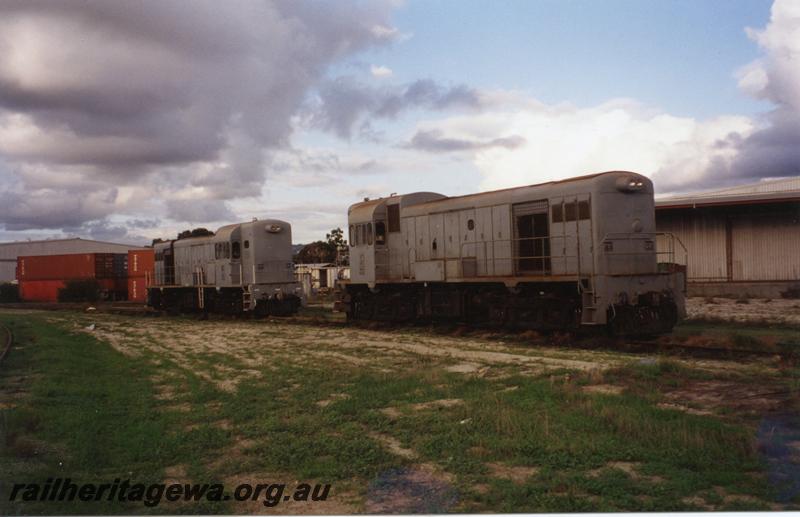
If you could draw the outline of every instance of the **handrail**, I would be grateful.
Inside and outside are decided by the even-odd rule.
[[[584,259],[592,261],[589,275],[596,275],[595,256],[637,256],[644,257],[653,256],[658,264],[659,257],[667,256],[669,261],[674,263],[677,253],[675,244],[676,240],[685,257],[689,256],[685,246],[672,232],[609,232],[601,239],[600,244],[610,241],[630,241],[653,240],[653,250],[613,251],[596,251],[592,246],[583,257],[580,253],[580,235],[556,235],[510,239],[466,241],[459,244],[459,255],[455,257],[431,257],[426,261],[441,261],[445,267],[445,275],[447,275],[447,264],[456,261],[458,265],[458,276],[464,277],[464,260],[474,260],[485,267],[477,268],[469,277],[486,277],[497,276],[498,264],[508,263],[512,267],[515,262],[523,260],[540,261],[541,266],[527,271],[554,277],[561,274],[582,276]],[[391,251],[387,249],[376,253],[376,276],[382,278],[399,278],[404,276],[404,264],[400,261],[395,264],[392,260]],[[535,246],[538,241],[546,253],[527,255],[514,254],[513,250],[518,248],[520,242],[533,241]],[[406,250],[409,277],[413,277],[413,264],[419,262],[417,246],[413,246]],[[508,256],[497,258],[495,249],[488,246],[505,243]],[[665,251],[659,250],[656,239],[661,236],[669,237],[669,249]],[[466,246],[475,246],[474,252],[467,255]],[[514,268],[507,273],[519,276],[520,272]],[[553,253],[552,249],[560,247],[562,253]],[[379,262],[378,255],[386,259]],[[568,264],[570,260],[576,261],[573,265]],[[384,274],[378,273],[383,268]]]
[[[684,259],[688,262],[688,251],[686,247],[678,237],[678,236],[671,232],[638,232],[634,233],[620,232],[609,232],[604,235],[600,242],[615,241],[622,240],[626,241],[639,240],[652,240],[654,248],[652,251],[656,258],[663,255],[667,255],[670,263],[675,263],[677,253],[673,246],[676,241],[679,244],[683,252]],[[658,251],[658,242],[657,240],[659,236],[668,237],[669,241],[669,249],[665,251]],[[605,254],[614,256],[629,255],[642,255],[644,252],[636,251],[630,252],[606,251]]]
[[[214,263],[203,265],[196,263],[167,266],[157,261],[152,272],[145,276],[148,287],[189,286],[208,285],[212,278],[216,278],[215,284],[230,286],[244,286],[249,283],[256,283],[259,274],[273,275],[292,274],[286,267],[287,260],[274,259],[262,262],[258,264],[253,264],[247,273],[252,273],[252,279],[244,279],[244,270],[242,262],[236,263],[225,262],[225,274],[221,280],[219,271]]]

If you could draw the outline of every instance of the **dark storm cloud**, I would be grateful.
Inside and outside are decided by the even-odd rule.
[[[95,191],[88,193],[80,192],[77,188],[70,190],[42,189],[31,192],[0,192],[0,218],[6,230],[15,231],[43,228],[65,228],[81,226],[84,222],[103,218],[114,210],[114,200],[117,194],[114,189]]]
[[[216,199],[206,217],[232,215],[222,200],[258,194],[264,181],[264,152],[284,146],[290,135],[290,119],[330,63],[365,48],[390,41],[394,35],[387,23],[391,4],[379,2],[349,3],[342,2],[236,1],[221,3],[209,1],[59,2],[10,0],[0,3],[0,158],[12,168],[14,188],[0,187],[4,209],[0,213],[0,224],[8,227],[62,228],[130,209],[122,199],[103,197],[104,202],[90,207],[75,197],[91,198],[128,184],[149,189],[153,197],[166,199],[182,188],[195,188],[199,197]],[[30,170],[46,170],[48,175],[79,175],[68,188],[34,188]],[[171,211],[187,221],[200,216],[188,200]]]
[[[482,106],[482,99],[477,91],[462,85],[451,87],[444,87],[431,80],[419,80],[407,85],[390,87],[374,87],[363,84],[350,77],[340,77],[323,83],[318,89],[318,102],[310,110],[309,122],[312,127],[335,133],[340,138],[350,139],[358,122],[363,121],[368,125],[369,119],[378,118],[392,119],[404,111],[417,108],[440,110],[451,108],[478,108]]]
[[[218,199],[200,199],[196,200],[174,200],[169,202],[167,208],[167,216],[175,221],[193,223],[205,223],[217,221],[229,221],[234,220],[235,216],[226,202]]]
[[[769,101],[775,108],[754,121],[758,124],[757,129],[745,136],[734,133],[717,143],[718,148],[728,148],[735,151],[735,156],[729,161],[719,159],[713,160],[702,177],[698,181],[682,186],[686,188],[725,186],[772,177],[800,176],[800,65],[800,40],[797,35],[800,24],[800,4],[793,0],[777,0],[772,4],[770,21],[764,30],[746,29],[748,36],[758,44],[764,52],[764,56],[739,70],[739,86],[747,93],[759,99]],[[674,171],[666,171],[664,177],[674,176]]]
[[[406,146],[407,148],[436,153],[449,152],[474,151],[496,147],[508,149],[515,149],[525,144],[526,140],[522,137],[518,135],[497,138],[484,141],[478,141],[444,137],[442,132],[438,130],[432,130],[428,131],[418,131]]]
[[[800,112],[792,107],[783,105],[767,117],[768,126],[757,131],[741,142],[739,146],[739,152],[731,167],[730,176],[737,179],[754,179],[766,177],[795,176],[800,176]]]

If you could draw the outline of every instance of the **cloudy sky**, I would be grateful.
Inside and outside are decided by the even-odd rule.
[[[422,190],[452,195],[545,181],[610,169],[634,170],[650,176],[661,193],[701,189],[800,174],[800,1],[658,0],[349,1],[72,1],[0,0],[0,241],[73,235],[132,243],[173,236],[181,229],[275,216],[293,223],[295,243],[319,239],[333,227],[346,225],[346,206],[363,198]]]

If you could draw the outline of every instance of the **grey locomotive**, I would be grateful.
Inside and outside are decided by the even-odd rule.
[[[671,235],[656,233],[652,181],[633,172],[613,171],[541,184],[455,197],[428,192],[420,192],[365,201],[352,205],[348,211],[350,248],[351,280],[346,282],[337,305],[351,319],[399,321],[434,319],[541,329],[576,329],[584,327],[605,327],[619,335],[667,333],[684,314],[685,268],[677,263],[683,245]],[[657,253],[657,245],[668,253]]]
[[[154,246],[155,258],[154,277],[148,290],[148,305],[158,309],[180,312],[200,311],[232,314],[249,313],[259,316],[274,315],[284,316],[294,314],[301,304],[300,289],[294,278],[290,223],[278,220],[255,220],[247,223],[232,224],[220,228],[213,236],[188,238],[159,243]]]

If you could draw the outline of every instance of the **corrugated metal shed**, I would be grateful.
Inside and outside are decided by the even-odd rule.
[[[69,238],[65,239],[58,239],[34,241],[23,241],[4,243],[0,243],[0,282],[9,282],[15,280],[17,256],[55,255],[81,253],[126,253],[131,249],[138,249],[142,247],[133,245],[98,241],[76,238]]]
[[[705,286],[695,294],[736,294],[759,293],[763,296],[777,296],[786,286],[800,283],[800,176],[708,191],[656,199],[657,231],[674,233],[688,249],[687,277],[690,285]]]
[[[800,177],[791,177],[774,180],[769,180],[743,185],[699,192],[662,197],[656,196],[656,208],[672,208],[731,205],[736,204],[756,204],[770,202],[800,201]]]

